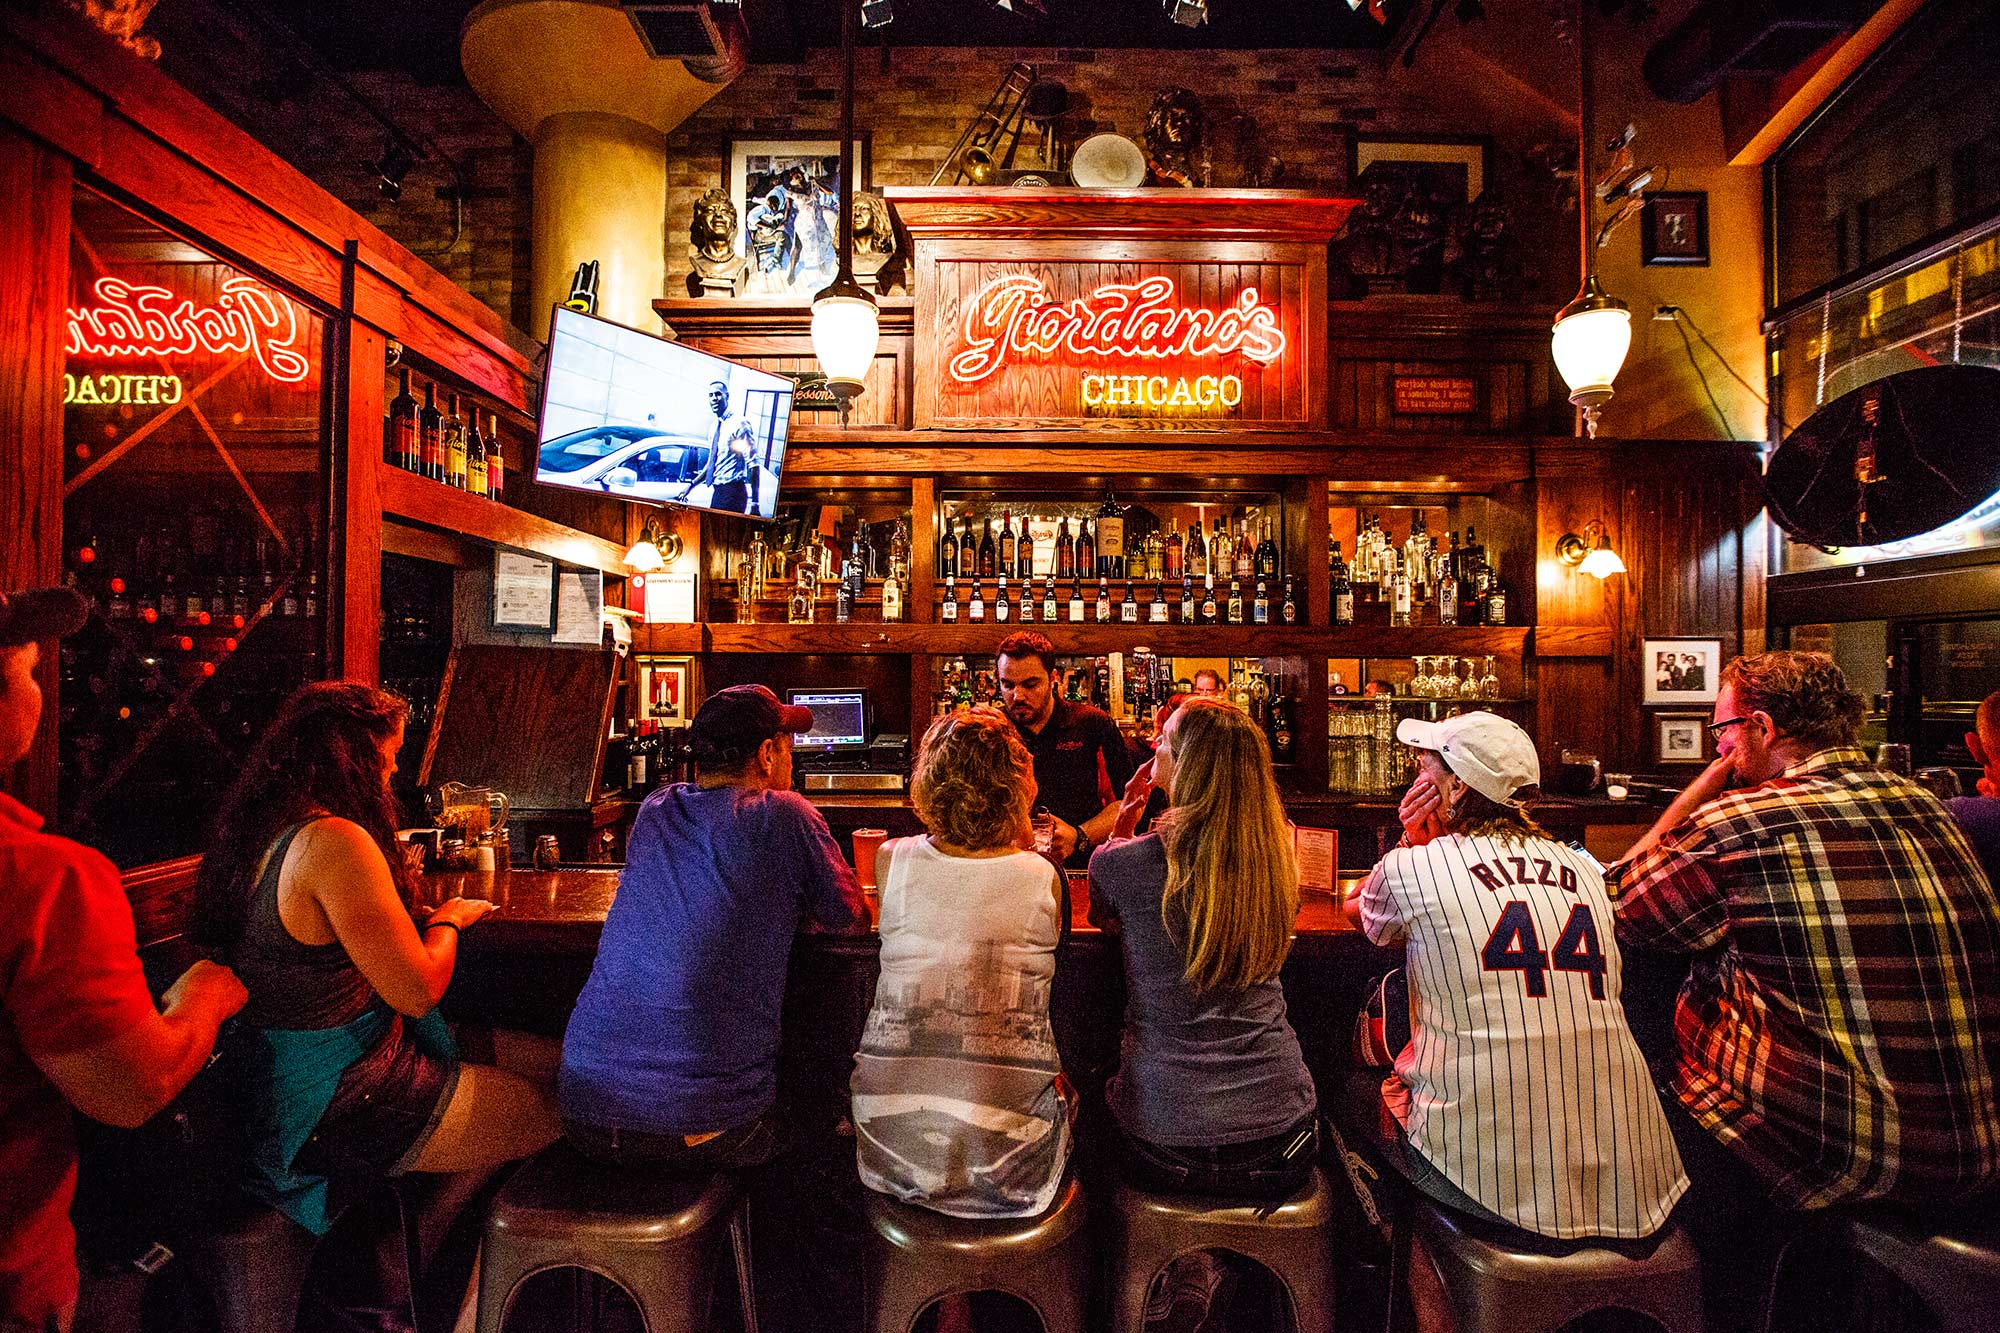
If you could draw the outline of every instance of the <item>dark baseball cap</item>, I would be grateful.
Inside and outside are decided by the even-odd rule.
[[[728,687],[709,696],[699,710],[690,728],[689,743],[698,764],[729,765],[741,762],[755,753],[763,742],[781,734],[803,734],[811,729],[813,718],[809,709],[796,705],[786,705],[766,686],[755,684]]]
[[[65,636],[82,627],[88,617],[89,607],[84,598],[72,589],[58,587],[0,593],[0,646],[14,646]]]

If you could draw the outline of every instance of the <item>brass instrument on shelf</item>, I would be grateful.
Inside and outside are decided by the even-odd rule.
[[[1027,94],[1035,82],[1035,69],[1027,63],[1016,63],[1008,72],[986,104],[963,132],[932,179],[931,184],[1003,184],[1002,173],[1012,172],[1014,156],[1026,117]]]

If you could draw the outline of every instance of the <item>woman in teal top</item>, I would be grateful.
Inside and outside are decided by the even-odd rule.
[[[515,1034],[493,1033],[494,1065],[464,1063],[436,1008],[454,972],[459,934],[491,909],[491,903],[454,898],[431,913],[420,929],[412,920],[409,872],[393,841],[396,808],[389,787],[408,709],[400,699],[364,685],[322,681],[296,691],[252,750],[218,817],[216,836],[201,868],[194,908],[194,938],[234,967],[251,994],[222,1050],[248,1137],[251,1193],[319,1235],[343,1203],[401,1171],[476,1171],[528,1155],[553,1140],[560,1129],[552,1098],[556,1044]]]

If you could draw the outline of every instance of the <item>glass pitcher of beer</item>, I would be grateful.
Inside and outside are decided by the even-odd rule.
[[[459,827],[463,829],[468,842],[481,835],[504,828],[510,811],[508,797],[498,790],[451,781],[431,790],[426,797],[427,808],[438,827]]]

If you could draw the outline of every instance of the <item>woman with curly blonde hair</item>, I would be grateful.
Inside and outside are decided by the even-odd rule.
[[[1006,714],[979,706],[934,721],[923,740],[914,773],[913,800],[928,835],[889,841],[879,849],[881,971],[851,1084],[860,1177],[870,1188],[949,1215],[974,1218],[1032,1216],[1047,1210],[1057,1193],[1070,1152],[1072,1095],[1060,1068],[1047,1010],[1061,930],[1061,884],[1052,865],[1032,850],[1030,813],[1036,793],[1032,759]]]

